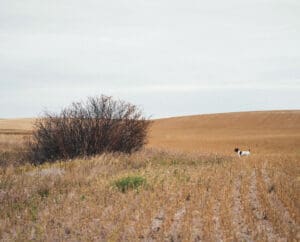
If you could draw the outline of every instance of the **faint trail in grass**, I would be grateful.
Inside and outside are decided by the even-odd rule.
[[[178,210],[175,214],[173,220],[173,224],[172,222],[171,227],[168,235],[168,239],[167,241],[177,242],[182,240],[181,235],[180,233],[181,229],[182,220],[184,216],[186,213],[186,205],[183,206],[183,207]]]
[[[97,219],[101,224],[100,231],[99,235],[101,240],[105,240],[108,234],[111,232],[114,227],[114,223],[110,221],[109,223],[106,219],[106,217],[110,215],[109,214],[113,212],[113,206],[110,205],[104,209],[99,219]]]
[[[124,239],[125,235],[123,234],[122,233],[122,227],[121,227],[123,222],[127,215],[129,210],[131,209],[131,206],[126,207],[126,205],[120,212],[117,217],[115,217],[113,230],[111,230],[111,233],[108,238],[110,239],[108,240],[115,240],[116,238],[120,239]],[[112,236],[114,237],[111,237]]]
[[[138,235],[137,234],[138,222],[141,218],[141,210],[139,209],[138,208],[141,203],[141,197],[139,196],[137,196],[134,201],[135,202],[131,202],[127,210],[126,211],[126,215],[125,215],[127,219],[125,222],[124,227],[121,233],[122,233],[118,240],[119,241],[132,241],[133,239],[137,239]]]
[[[115,238],[119,237],[119,239],[123,240],[132,235],[135,233],[135,228],[131,225],[136,221],[131,221],[132,223],[128,224],[124,233],[123,229],[122,224],[126,218],[130,215],[131,212],[133,212],[134,208],[138,202],[136,199],[135,201],[129,204],[124,203],[124,205],[115,216],[112,216],[113,213],[116,208],[115,208],[111,205],[110,205],[104,209],[101,215],[100,220],[100,221],[102,225],[100,231],[101,236],[105,241],[110,240],[112,236]]]
[[[201,218],[201,214],[200,212],[196,210],[197,211],[193,211],[192,217],[192,241],[198,242],[203,241],[203,222]]]
[[[204,207],[207,202],[210,195],[210,190],[205,190],[205,194],[202,198],[199,208],[199,210],[194,210],[192,213],[192,218],[191,233],[191,237],[192,241],[197,242],[204,241],[204,234],[203,230],[204,222],[202,218],[205,207]]]
[[[261,205],[257,196],[256,171],[254,170],[251,175],[250,187],[249,194],[249,201],[252,208],[253,214],[254,214],[257,221],[256,225],[258,225],[256,227],[258,234],[265,234],[267,238],[268,241],[286,241],[286,239],[282,239],[274,230],[271,223],[268,220],[266,213],[262,209]]]
[[[218,241],[224,241],[224,233],[221,227],[220,216],[219,217],[220,211],[220,201],[216,199],[213,206],[213,216],[214,230],[215,240]]]
[[[273,208],[276,208],[276,211],[280,214],[279,219],[284,223],[283,230],[284,228],[286,234],[290,234],[291,233],[296,234],[300,233],[300,229],[296,222],[294,221],[290,215],[288,210],[287,209],[278,197],[275,192],[276,189],[269,176],[266,168],[267,164],[267,162],[265,162],[262,167],[261,172],[263,179],[264,182],[267,189],[267,197],[269,202]]]
[[[132,240],[132,238],[136,237],[136,226],[135,226],[138,220],[139,219],[137,214],[136,214],[132,211],[134,213],[130,214],[129,214],[127,210],[127,217],[129,217],[129,220],[127,221],[119,239],[121,241],[128,241]]]
[[[145,242],[149,242],[154,241],[156,240],[156,236],[161,229],[164,221],[165,219],[165,213],[163,209],[162,208],[152,220],[151,225],[147,234],[147,235],[144,240]]]
[[[233,198],[232,219],[233,228],[235,233],[236,238],[240,241],[254,241],[251,237],[251,232],[248,227],[245,221],[243,213],[243,206],[241,200],[241,192],[240,194],[241,186],[241,176],[239,176],[239,177],[235,179],[233,186],[233,193],[232,191]]]

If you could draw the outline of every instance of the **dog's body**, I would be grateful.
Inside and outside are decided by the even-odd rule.
[[[239,148],[235,148],[234,150],[240,157],[243,156],[249,156],[250,154],[250,149],[245,151],[240,150]]]

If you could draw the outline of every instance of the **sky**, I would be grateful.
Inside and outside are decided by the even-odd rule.
[[[194,114],[259,110],[290,109],[300,109],[300,0],[184,0],[115,0],[111,1],[97,0],[25,0],[0,0],[0,118],[31,117],[42,115],[43,110],[57,111],[74,101],[81,101],[87,97],[103,94],[126,100],[139,106],[147,116],[155,118]]]

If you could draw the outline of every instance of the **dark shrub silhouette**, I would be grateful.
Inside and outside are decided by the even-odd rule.
[[[111,97],[103,95],[99,97],[91,97],[85,102],[74,103],[69,107],[64,109],[58,114],[46,112],[43,118],[36,121],[32,139],[29,143],[29,150],[28,155],[30,160],[36,164],[42,163],[45,161],[54,161],[58,159],[67,159],[79,156],[87,156],[107,152],[118,152],[131,153],[140,149],[146,143],[147,130],[151,121],[145,119],[138,107],[129,103],[119,100],[115,100]]]

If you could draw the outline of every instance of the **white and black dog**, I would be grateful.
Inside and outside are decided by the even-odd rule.
[[[250,149],[245,151],[240,150],[239,148],[235,148],[234,150],[240,157],[243,156],[249,156],[250,154]]]

